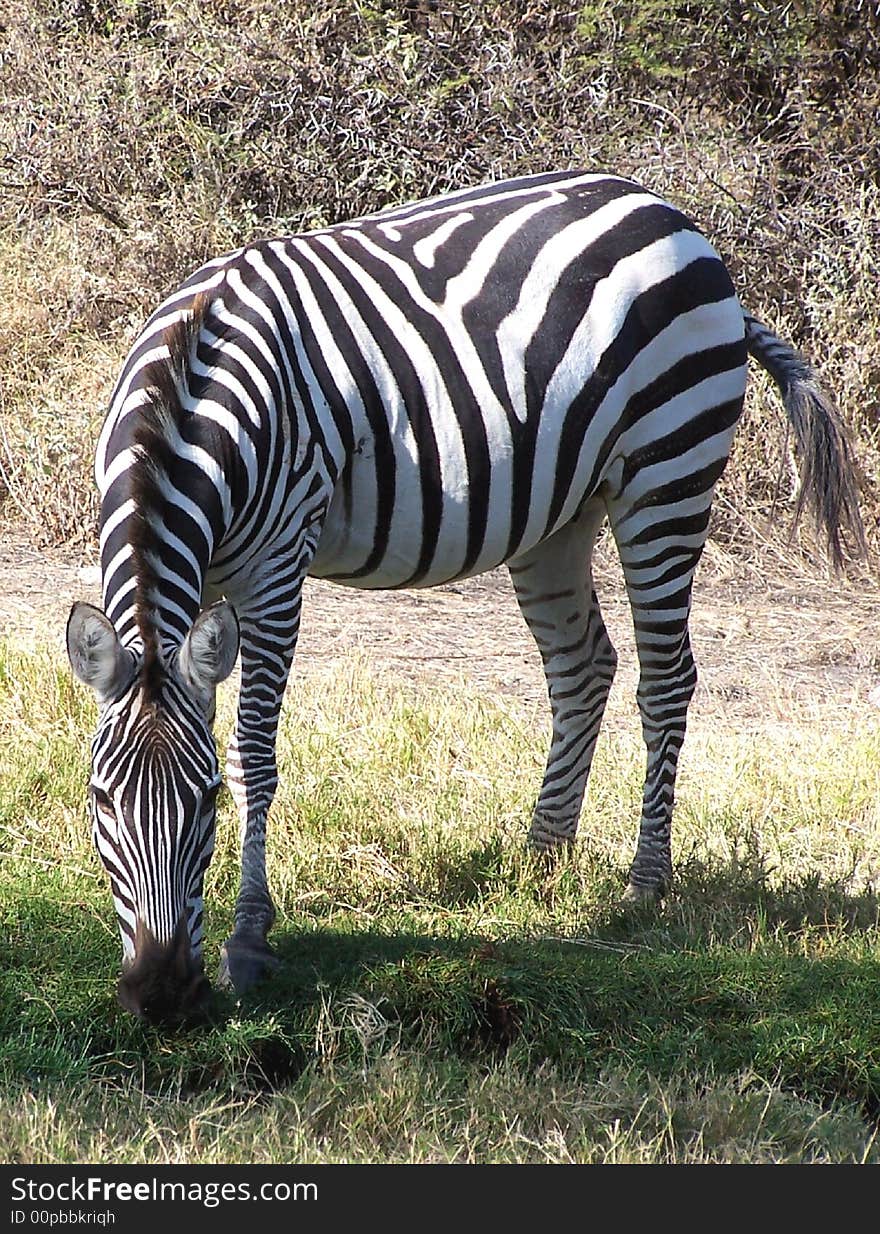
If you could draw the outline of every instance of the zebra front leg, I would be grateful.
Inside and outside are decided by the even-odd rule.
[[[508,564],[520,608],[540,651],[544,666],[552,715],[552,736],[545,774],[530,828],[529,843],[534,849],[545,852],[574,839],[601,722],[618,659],[607,633],[592,583],[590,563],[595,537],[605,513],[604,506],[594,502],[585,507],[579,517],[534,549]]]
[[[266,937],[275,919],[275,908],[268,886],[266,870],[266,828],[268,812],[277,786],[276,737],[281,705],[296,642],[299,606],[298,599],[295,605],[297,621],[283,629],[270,623],[264,628],[242,621],[242,666],[237,722],[227,756],[227,782],[238,810],[240,823],[241,879],[235,909],[233,932],[221,949],[220,983],[232,987],[241,994],[278,964]]]

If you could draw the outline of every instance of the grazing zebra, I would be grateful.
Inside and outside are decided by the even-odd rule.
[[[162,1022],[192,1012],[209,991],[202,964],[203,878],[212,853],[219,766],[211,730],[216,687],[242,655],[238,714],[225,769],[241,821],[241,880],[232,935],[222,950],[221,979],[242,991],[273,962],[266,936],[275,916],[265,871],[266,818],[277,781],[274,749],[279,711],[297,638],[304,577],[309,574],[360,588],[429,587],[507,564],[524,617],[543,657],[552,714],[552,741],[529,838],[537,850],[572,841],[616,659],[591,581],[592,545],[606,516],[619,550],[632,609],[641,675],[637,694],[648,757],[643,810],[627,893],[630,899],[662,895],[671,878],[670,827],[676,766],[696,676],[688,635],[691,583],[706,537],[712,491],[725,465],[745,393],[747,352],[769,371],[781,390],[802,462],[803,486],[839,564],[843,534],[861,535],[854,482],[841,422],[798,354],[742,310],[721,259],[681,212],[632,181],[605,174],[564,172],[522,178],[448,195],[301,235],[250,244],[199,269],[152,314],[123,367],[97,447],[104,609],[74,604],[66,633],[73,671],[96,692],[101,712],[92,747],[90,802],[96,847],[109,873],[124,950],[120,1000],[139,1015]]]

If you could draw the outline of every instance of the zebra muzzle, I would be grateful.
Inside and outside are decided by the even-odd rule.
[[[141,1019],[155,1025],[174,1026],[195,1018],[205,1011],[211,992],[210,983],[205,975],[201,958],[193,956],[186,917],[182,913],[170,942],[162,943],[139,918],[136,931],[134,959],[122,974],[117,987],[118,1000],[123,1007]]]

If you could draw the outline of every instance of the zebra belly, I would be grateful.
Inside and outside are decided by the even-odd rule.
[[[502,456],[493,461],[486,516],[475,531],[481,542],[475,559],[468,561],[468,544],[473,542],[472,497],[469,481],[459,474],[434,495],[433,504],[440,512],[438,533],[428,554],[425,545],[425,506],[432,504],[423,492],[418,464],[413,458],[396,468],[395,482],[400,499],[387,536],[378,543],[375,513],[376,473],[369,458],[363,456],[335,492],[323,525],[321,537],[308,573],[348,586],[365,589],[426,588],[482,573],[502,564],[510,554],[510,459]]]
[[[353,571],[349,573],[340,572],[323,561],[313,564],[309,571],[310,576],[328,580],[340,585],[362,590],[389,590],[409,588],[428,588],[454,582],[483,573],[500,565],[507,559],[503,551],[493,560],[482,562],[477,566],[463,569],[452,561],[436,561],[428,571],[415,578],[412,560],[401,558],[396,561],[383,560],[380,568],[366,575]]]

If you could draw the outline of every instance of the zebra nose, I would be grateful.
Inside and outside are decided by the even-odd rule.
[[[135,958],[119,980],[117,994],[120,1004],[140,1019],[157,1026],[172,1027],[197,1018],[205,1011],[211,992],[210,984],[204,974],[201,960],[193,956],[185,918],[181,917],[171,942],[166,944],[160,943],[146,926],[139,922],[136,938]]]
[[[169,984],[162,974],[153,973],[132,974],[131,970],[121,977],[117,992],[118,1000],[122,1007],[143,1021],[156,1027],[173,1028],[193,1023],[203,1018],[208,1008],[211,996],[211,985],[200,968],[184,984]]]

